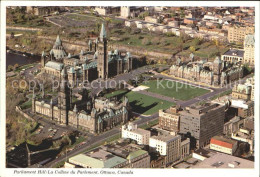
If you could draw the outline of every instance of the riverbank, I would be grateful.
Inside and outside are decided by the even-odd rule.
[[[9,50],[8,48],[9,52],[6,52],[6,70],[10,64],[11,65],[14,66],[12,65],[18,64],[20,66],[33,63],[41,61],[40,60],[41,56],[39,55],[32,55],[29,53],[18,51],[10,49]]]

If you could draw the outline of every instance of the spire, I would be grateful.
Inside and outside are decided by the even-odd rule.
[[[106,38],[106,32],[105,27],[103,22],[102,25],[100,33],[100,39]]]
[[[62,72],[61,73],[62,77],[63,76],[67,75],[67,72],[66,68],[63,68]]]
[[[43,99],[45,95],[43,83],[42,85],[42,97]]]
[[[77,109],[76,103],[73,110],[75,112],[79,111]]]
[[[32,98],[34,99],[36,97],[35,94],[34,87],[33,89],[33,93]]]
[[[80,52],[80,55],[83,55],[84,53],[84,51],[82,49]]]
[[[58,34],[55,42],[55,45],[59,46],[63,44],[62,43],[59,36]]]

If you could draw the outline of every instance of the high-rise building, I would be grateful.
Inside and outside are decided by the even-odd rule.
[[[196,139],[196,147],[198,148],[203,147],[210,143],[210,140],[213,136],[220,135],[223,133],[224,120],[225,116],[225,107],[226,106],[217,104],[206,103],[203,105],[194,105],[190,107],[186,107],[184,110],[180,112],[180,133],[188,135]]]
[[[228,40],[230,43],[235,42],[233,43],[238,42],[243,42],[245,37],[245,35],[250,34],[254,34],[254,29],[255,31],[254,27],[245,26],[247,27],[233,26],[235,27],[230,27],[228,30]]]
[[[243,63],[248,64],[252,66],[254,65],[254,61],[255,55],[254,56],[255,46],[255,39],[254,35],[253,35],[249,34],[251,35],[247,35],[245,36],[244,45],[244,56]]]

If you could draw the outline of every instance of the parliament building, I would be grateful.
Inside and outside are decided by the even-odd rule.
[[[41,61],[42,69],[41,71],[42,73],[52,77],[61,78],[61,73],[63,69],[67,70],[68,75],[68,79],[70,83],[85,82],[89,82],[99,78],[102,79],[106,79],[113,76],[128,72],[132,70],[132,63],[133,59],[130,53],[128,52],[116,50],[108,52],[107,42],[106,31],[104,24],[102,24],[100,35],[95,41],[89,40],[88,45],[88,51],[81,50],[80,54],[75,55],[67,54],[63,46],[59,36],[58,36],[52,49],[48,56],[44,51],[42,54]]]
[[[33,92],[32,103],[32,112],[39,114],[44,115],[54,121],[62,125],[68,125],[73,127],[87,130],[93,133],[100,133],[107,130],[112,128],[115,126],[127,123],[129,118],[130,106],[127,98],[125,97],[123,101],[119,101],[114,98],[110,99],[103,97],[90,97],[85,89],[83,89],[81,100],[73,103],[72,98],[72,89],[69,87],[68,74],[66,69],[62,69],[61,75],[60,88],[59,86],[58,96],[49,98],[43,95],[37,98]]]

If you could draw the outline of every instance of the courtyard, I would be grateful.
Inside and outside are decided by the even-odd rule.
[[[108,98],[116,96],[120,99],[122,99],[125,95],[129,100],[130,105],[134,111],[135,112],[145,115],[150,115],[155,113],[159,111],[158,110],[162,109],[166,109],[170,107],[171,106],[175,105],[174,103],[163,100],[156,98],[152,98],[146,95],[136,92],[125,90],[119,90],[114,92],[106,94],[105,96]]]
[[[175,99],[184,101],[189,100],[196,97],[203,95],[211,91],[209,90],[208,90],[183,83],[170,80],[152,80],[142,83],[142,85],[149,87],[147,90],[147,91],[165,96],[170,97]]]

